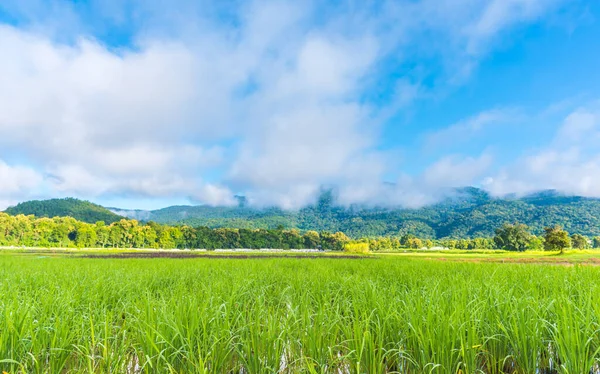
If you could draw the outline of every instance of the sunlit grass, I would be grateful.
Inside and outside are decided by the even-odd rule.
[[[12,373],[338,373],[587,373],[598,364],[600,344],[600,268],[589,266],[554,266],[430,261],[399,256],[368,257],[362,260],[328,258],[239,260],[206,258],[188,259],[99,259],[5,254],[0,256],[0,370]]]
[[[525,261],[529,260],[569,262],[581,262],[588,259],[594,260],[600,258],[600,250],[594,249],[588,250],[565,250],[562,254],[558,251],[530,251],[518,252],[502,250],[406,250],[384,251],[376,252],[377,255],[388,257],[422,258],[439,259],[441,258],[449,260],[476,259],[501,260],[503,259],[515,261],[521,259]]]

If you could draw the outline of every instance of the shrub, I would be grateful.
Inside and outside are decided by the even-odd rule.
[[[353,253],[359,253],[366,254],[370,252],[369,247],[369,243],[363,242],[349,242],[344,244],[344,252]]]

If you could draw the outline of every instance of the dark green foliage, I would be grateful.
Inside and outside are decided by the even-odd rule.
[[[540,251],[544,249],[544,241],[543,237],[539,236],[531,235],[529,242],[527,246],[527,249],[531,250]]]
[[[96,248],[193,249],[237,249],[241,248],[256,249],[311,249],[342,250],[351,239],[342,232],[314,231],[302,232],[296,229],[252,229],[193,227],[184,225],[174,226],[162,225],[155,222],[140,223],[136,220],[123,219],[108,225],[101,221],[91,224],[76,220],[71,217],[57,217],[51,218],[19,215],[13,216],[0,212],[0,246]],[[551,243],[546,249],[560,249],[560,246],[551,247],[556,239],[544,242],[541,238],[529,234],[525,225],[520,224],[506,225],[497,230],[496,238],[428,239],[409,234],[398,236],[373,238],[363,237],[357,242],[366,243],[372,251],[403,249],[416,249],[438,247],[467,250],[478,249],[539,250],[544,244]],[[553,227],[546,235],[556,236],[555,230],[559,230],[567,241],[566,247],[570,247],[570,239],[567,232]],[[582,241],[588,244],[588,238],[574,234],[574,242]]]
[[[587,249],[589,246],[588,239],[583,236],[579,234],[573,234],[571,237],[572,247],[575,249]]]
[[[310,231],[303,233],[295,229],[243,229],[178,226],[166,226],[151,222],[141,224],[135,220],[122,219],[109,225],[101,221],[93,224],[78,221],[70,217],[38,218],[32,215],[26,216],[22,215],[12,216],[0,212],[0,246],[58,247],[99,248],[159,248],[170,249],[174,248],[207,249],[235,249],[239,248],[260,249],[264,248],[283,249],[312,249],[321,248],[331,250],[342,250],[344,243],[350,239],[341,232],[331,233]]]
[[[475,188],[458,189],[454,196],[432,206],[416,209],[371,208],[358,206],[342,207],[335,204],[335,195],[331,190],[324,193],[316,204],[296,211],[288,211],[276,208],[259,209],[248,207],[242,198],[238,198],[240,203],[238,207],[175,206],[153,211],[119,211],[119,213],[144,222],[153,221],[166,225],[218,228],[233,228],[251,230],[286,230],[342,232],[352,238],[373,237],[400,237],[411,235],[422,240],[431,239],[489,238],[495,235],[495,229],[508,222],[519,222],[527,225],[535,235],[542,235],[545,227],[560,224],[569,232],[589,236],[600,236],[600,199],[561,196],[552,192],[541,193],[523,198],[494,199],[485,192]],[[34,214],[38,216],[71,216],[88,223],[103,221],[108,224],[119,221],[122,217],[94,204],[73,199],[56,199],[52,200],[26,202],[6,211],[11,214]],[[450,246],[464,247],[465,242],[450,242]]]
[[[278,227],[334,232],[340,231],[353,238],[370,237],[413,235],[422,239],[479,237],[492,237],[495,233],[495,229],[508,222],[520,222],[526,224],[536,236],[542,234],[544,227],[560,224],[569,232],[590,236],[600,235],[600,199],[561,196],[553,192],[546,192],[521,198],[494,199],[482,190],[475,188],[458,189],[454,196],[434,205],[418,209],[375,208],[356,206],[342,207],[335,204],[335,197],[332,191],[325,192],[316,204],[296,211],[285,211],[277,208],[257,209],[244,205],[235,207],[177,206],[149,212],[139,211],[132,218],[143,220],[153,220],[163,224],[183,224],[194,226],[274,229]]]
[[[496,229],[496,234],[494,238],[495,245],[499,248],[514,251],[523,251],[527,249],[531,239],[531,235],[527,226],[523,224],[514,223],[516,224],[505,224],[500,228]]]
[[[600,248],[600,236],[597,236],[593,238],[592,243],[593,248]]]
[[[559,226],[558,225],[551,227],[546,227],[544,237],[544,249],[552,251],[560,250],[562,252],[566,248],[571,247],[571,240],[568,233]]]
[[[64,199],[36,200],[20,203],[13,207],[9,207],[5,212],[12,215],[16,215],[20,214],[27,215],[34,215],[38,217],[72,217],[80,221],[90,223],[94,223],[98,221],[103,221],[107,223],[111,223],[119,221],[122,217],[99,205],[93,203],[72,198],[66,198]]]

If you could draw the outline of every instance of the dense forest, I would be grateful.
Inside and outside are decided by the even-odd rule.
[[[36,200],[19,203],[19,204],[13,207],[10,207],[4,211],[11,215],[16,215],[20,214],[27,215],[34,215],[37,217],[71,217],[83,222],[92,223],[102,221],[109,224],[121,220],[123,217],[112,212],[106,208],[93,203],[72,198],[66,198],[64,199]]]
[[[520,222],[528,225],[534,234],[541,234],[544,227],[560,224],[569,232],[590,236],[600,235],[600,199],[565,196],[549,191],[519,198],[494,198],[482,190],[475,188],[461,188],[440,203],[418,209],[369,208],[358,206],[343,207],[336,204],[335,192],[330,190],[323,193],[317,203],[296,211],[286,211],[276,208],[256,209],[241,203],[238,207],[175,206],[153,211],[126,211],[112,210],[129,217],[145,221],[151,220],[163,224],[183,224],[194,226],[273,229],[279,227],[332,232],[340,231],[353,238],[386,236],[397,237],[408,234],[427,239],[492,237],[496,228],[507,222]]]
[[[57,217],[51,218],[20,215],[12,216],[0,212],[0,246],[21,247],[103,248],[178,249],[235,249],[239,248],[258,249],[264,248],[283,249],[311,249],[340,250],[359,249],[363,252],[409,248],[417,249],[439,247],[453,249],[504,249],[518,251],[547,249],[551,243],[547,233],[551,233],[560,241],[552,249],[600,247],[600,237],[588,238],[575,234],[571,236],[559,227],[545,228],[546,236],[538,236],[531,234],[528,227],[522,224],[506,224],[495,230],[495,237],[484,238],[431,240],[408,234],[397,237],[363,238],[352,240],[340,231],[335,233],[310,231],[301,232],[296,229],[255,229],[217,228],[161,225],[153,222],[140,223],[136,220],[123,219],[108,225],[101,221],[92,224],[80,221],[70,217]]]
[[[257,249],[264,248],[291,249],[319,248],[331,250],[341,250],[344,244],[350,239],[341,232],[335,233],[308,231],[302,233],[298,230],[235,229],[180,226],[168,226],[150,222],[142,225],[137,220],[122,219],[109,225],[101,221],[92,224],[80,221],[70,217],[57,217],[51,218],[20,215],[12,216],[0,212],[0,246],[88,248],[116,248],[167,249],[180,248],[222,249],[243,248]]]

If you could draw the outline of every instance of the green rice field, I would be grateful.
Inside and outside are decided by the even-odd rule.
[[[248,256],[244,258],[123,258],[70,256],[43,251],[32,253],[8,252],[0,254],[0,369],[8,373],[490,373],[596,373],[600,356],[600,267],[582,264],[551,264],[454,261],[406,255],[385,255],[356,257],[290,257]]]

